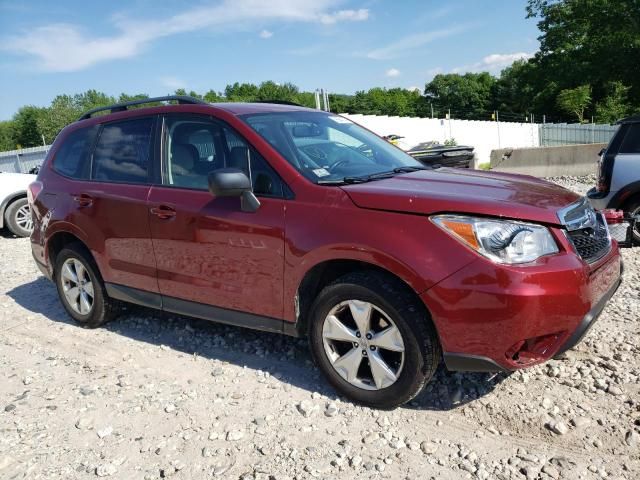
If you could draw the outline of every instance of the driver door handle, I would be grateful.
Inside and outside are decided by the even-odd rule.
[[[176,216],[176,212],[173,208],[166,205],[158,205],[160,206],[150,208],[150,213],[161,219],[166,220],[174,218]]]

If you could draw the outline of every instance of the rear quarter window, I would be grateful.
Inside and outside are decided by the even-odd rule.
[[[52,166],[55,171],[65,176],[76,179],[86,179],[89,177],[90,165],[90,150],[95,138],[98,126],[79,128],[71,133],[63,140],[63,143],[53,158]]]
[[[640,123],[639,123],[629,125],[629,126],[620,146],[619,153],[626,154],[640,154]]]

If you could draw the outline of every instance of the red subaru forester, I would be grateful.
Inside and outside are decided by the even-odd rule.
[[[164,97],[110,106],[89,112],[58,134],[37,179],[28,190],[35,223],[31,241],[34,259],[44,274],[55,282],[64,308],[78,323],[95,328],[113,317],[120,301],[255,329],[309,337],[313,357],[331,384],[344,396],[372,407],[391,408],[412,399],[432,376],[442,358],[449,370],[508,371],[541,363],[575,346],[591,327],[620,283],[621,263],[618,247],[610,238],[605,221],[583,198],[558,186],[532,177],[427,167],[369,131],[340,116],[296,106],[277,104],[207,104],[188,97]],[[174,104],[130,109],[149,101],[170,101]]]

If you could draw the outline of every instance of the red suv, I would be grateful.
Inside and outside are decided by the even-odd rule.
[[[590,328],[621,281],[621,262],[617,244],[610,239],[605,221],[583,198],[558,186],[531,177],[425,167],[399,149],[347,119],[321,111],[280,104],[208,104],[186,97],[165,97],[145,101],[173,101],[177,104],[131,109],[138,101],[90,111],[59,134],[29,194],[35,221],[31,242],[35,261],[45,275],[55,282],[64,308],[76,321],[93,328],[114,317],[120,300],[175,313],[296,336],[308,336],[313,357],[329,381],[341,394],[367,405],[390,409],[413,398],[429,380],[442,359],[449,370],[507,371],[538,364],[574,346]]]

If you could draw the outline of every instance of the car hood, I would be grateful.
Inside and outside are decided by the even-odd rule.
[[[363,208],[419,214],[450,213],[476,214],[509,218],[552,224],[560,224],[557,211],[580,199],[577,194],[554,184],[529,176],[470,170],[463,170],[442,168],[433,170],[424,170],[360,184],[353,184],[342,187],[357,206]]]

